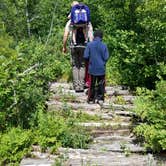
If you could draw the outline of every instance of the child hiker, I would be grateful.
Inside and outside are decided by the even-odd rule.
[[[95,103],[95,101],[100,104],[101,104],[104,102],[105,84],[105,75],[106,63],[109,57],[108,49],[106,45],[102,42],[103,35],[102,31],[98,30],[94,32],[94,39],[92,42],[88,43],[86,48],[85,49],[84,54],[84,58],[89,60],[88,72],[90,75],[90,86],[88,92],[88,97],[87,101],[88,103],[92,102]]]

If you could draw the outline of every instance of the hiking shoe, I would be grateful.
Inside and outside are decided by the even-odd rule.
[[[102,100],[98,100],[97,102],[101,107],[103,105],[104,101]]]
[[[87,102],[89,104],[94,104],[95,102],[95,100],[88,99]]]
[[[76,88],[75,91],[77,93],[84,92],[84,89],[82,88]]]

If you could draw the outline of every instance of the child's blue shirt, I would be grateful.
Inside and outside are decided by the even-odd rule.
[[[84,52],[84,58],[89,60],[89,68],[88,70],[89,74],[97,76],[104,75],[105,75],[105,69],[106,61],[108,60],[109,56],[108,48],[107,47],[101,40],[101,38],[97,37],[91,42],[89,43],[88,44]]]

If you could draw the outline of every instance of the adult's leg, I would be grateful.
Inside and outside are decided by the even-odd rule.
[[[84,79],[85,75],[85,61],[83,57],[84,52],[84,48],[78,48],[79,50],[78,62],[79,66],[78,71],[79,81],[79,85],[80,91],[84,91],[85,81]]]
[[[72,68],[73,82],[73,86],[76,91],[80,90],[79,89],[79,65],[78,61],[79,63],[78,57],[78,53],[77,49],[73,48],[71,50],[72,64]]]
[[[76,48],[72,49],[72,62],[73,78],[73,83],[74,89],[78,92],[84,91],[84,87],[85,83],[84,79],[85,73],[85,62],[83,57],[84,49],[82,48]]]

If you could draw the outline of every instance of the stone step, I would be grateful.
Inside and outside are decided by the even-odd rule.
[[[47,153],[32,152],[35,158],[25,158],[21,161],[20,166],[51,166],[59,164],[63,166],[89,166],[87,165],[94,166],[144,166],[156,166],[160,165],[161,166],[165,166],[166,162],[165,158],[159,158],[148,153],[149,154],[144,155],[137,153],[132,153],[128,154],[124,152],[118,152],[106,151],[103,149],[99,151],[92,149],[81,149],[63,148],[59,148],[58,152],[60,156],[56,155],[53,155],[49,157]]]
[[[80,93],[78,94],[74,92],[75,93],[69,94],[70,93],[58,94],[59,93],[53,94],[51,95],[50,100],[66,101],[72,102],[71,101],[78,103],[83,103],[87,101],[87,95],[84,94],[86,93]],[[122,96],[122,101],[126,104],[133,104],[135,97],[131,95],[125,96],[126,95]],[[105,102],[108,103],[117,103],[118,101],[117,97],[115,96],[106,96],[105,98]]]
[[[71,89],[67,89],[59,87],[60,88],[51,89],[51,93],[52,92],[55,94],[63,95],[66,94],[70,95],[79,96],[82,94],[86,95],[87,91],[87,89],[82,92],[76,93],[75,90]],[[110,87],[106,87],[106,89],[105,94],[111,97],[114,96],[131,96],[131,93],[127,90],[111,90],[107,89]]]
[[[54,159],[44,158],[25,158],[21,161],[20,166],[52,166],[55,162],[55,160]]]
[[[55,101],[47,101],[46,103],[48,107],[48,110],[66,109],[77,110],[86,110],[90,111],[88,110],[94,111],[105,110],[117,112],[115,111],[126,111],[127,109],[128,115],[129,113],[132,117],[134,114],[134,113],[128,110],[133,109],[133,106],[131,105],[123,105],[108,103],[103,103],[103,105],[101,106],[98,104],[79,103],[69,102],[65,103],[67,102],[62,102],[54,100]]]
[[[84,149],[75,149],[59,148],[59,152],[61,156],[58,160],[61,165],[64,166],[86,166],[90,165],[91,166],[123,166],[148,166],[148,165],[152,166],[156,166],[157,162],[151,154],[146,155],[134,154],[130,154],[130,155],[126,157],[126,154],[118,152],[95,151],[94,150]],[[20,166],[52,166],[57,164],[57,160],[53,159],[45,158],[25,158],[21,161]]]
[[[98,108],[112,110],[130,110],[134,109],[134,107],[131,103],[125,104],[116,104],[112,102],[107,99],[105,101],[103,104],[104,105],[99,106],[99,104],[88,104],[85,98],[82,97],[84,96],[80,96],[75,98],[73,97],[67,97],[63,98],[62,96],[62,98],[58,97],[54,97],[47,102],[48,105],[55,104],[60,105],[64,105],[64,103],[67,103],[67,105],[74,108],[75,109],[79,109],[85,107],[90,109],[95,108],[97,109]]]
[[[130,104],[121,105],[121,104],[108,103],[104,102],[106,103],[103,103],[102,108],[105,109],[118,110],[125,111],[126,110],[130,110],[134,109],[134,106]]]
[[[116,130],[112,129],[92,129],[94,130],[90,130],[92,131],[90,132],[93,137],[95,138],[96,137],[100,137],[111,136],[112,134],[112,136],[116,135],[121,136],[126,136],[130,135],[131,131],[130,129],[114,129]]]
[[[64,82],[59,83],[61,82],[54,82],[50,84],[50,90],[58,89],[62,88],[67,89],[71,89],[72,90],[73,89],[73,85],[70,81],[70,83]],[[119,90],[128,89],[123,87],[125,86],[119,86],[121,85],[115,86],[113,86],[109,85],[111,86],[106,86],[106,90],[111,90],[109,91],[114,90]]]
[[[56,89],[64,88],[67,89],[73,89],[73,87],[72,83],[62,82],[54,82],[50,84],[50,91]]]
[[[60,94],[66,93],[75,94],[75,91],[72,86],[72,84],[66,83],[60,83],[54,82],[56,83],[52,83],[50,86],[50,91],[54,92],[55,93],[62,93]],[[112,96],[113,95],[128,95],[132,93],[128,91],[130,90],[123,89],[123,88],[124,87],[120,86],[107,86],[105,87],[106,93],[107,94],[108,94]],[[76,93],[77,94],[79,95],[79,93]]]
[[[130,122],[132,117],[131,116],[130,112],[124,111],[107,112],[106,112],[99,110],[94,111],[90,110],[72,110],[73,113],[81,115],[82,114],[88,114],[88,115],[93,117],[94,116],[96,117],[98,121],[103,121],[103,120],[107,121],[105,120],[109,121],[112,120],[110,121],[126,122]],[[52,110],[55,111],[59,112],[61,110]]]
[[[121,114],[119,113],[119,111],[117,111],[117,114],[116,113],[113,113],[111,115],[109,113],[105,115],[110,116],[112,115],[112,121],[115,121],[115,122],[127,122],[130,123],[131,122],[132,117],[124,115],[123,113]],[[104,120],[107,120],[107,119],[105,119],[103,118]],[[109,120],[109,119],[108,120]]]
[[[53,104],[49,102],[47,103],[48,107],[48,111],[54,111],[67,110],[71,109],[70,110],[76,113],[80,113],[81,112],[86,113],[90,115],[97,115],[103,119],[111,119],[116,116],[120,116],[125,118],[127,119],[131,119],[132,116],[136,116],[135,115],[133,112],[129,111],[113,110],[103,109],[99,106],[97,104],[95,105],[85,105],[89,108],[87,109],[82,109],[82,106],[80,109],[78,106],[73,108],[70,104],[67,103],[62,103],[58,105],[54,104],[57,102],[53,102]],[[69,106],[70,105],[70,108]]]
[[[131,128],[131,124],[126,122],[109,122],[105,121],[107,122],[81,122],[76,124],[79,125],[83,127],[84,127],[89,130],[94,129],[106,129],[108,130],[113,129],[111,130],[120,129],[129,129]]]
[[[93,141],[96,143],[104,143],[108,142],[109,143],[113,141],[125,141],[126,143],[126,141],[130,142],[135,140],[135,138],[131,136],[127,135],[129,136],[120,136],[116,134],[114,135],[109,135],[105,136],[107,135],[95,137]]]
[[[89,146],[91,147],[88,148],[99,151],[105,150],[103,151],[120,152],[137,153],[144,153],[146,152],[145,148],[144,148],[137,144],[135,144],[132,142],[133,140],[132,138],[124,137],[119,137],[119,139],[116,135],[116,137],[110,137],[109,135],[109,138],[105,137],[108,139],[104,139],[100,137],[95,139],[93,144]]]
[[[125,153],[106,151],[98,151],[91,149],[85,149],[87,150],[79,149],[68,149],[62,148],[58,150],[60,151],[60,153],[66,155],[68,159],[64,164],[75,166],[88,166],[86,165],[95,166],[123,166],[148,166],[149,163],[156,164],[156,162],[151,154],[147,155],[135,154],[130,154],[127,158]],[[148,160],[152,159],[151,160],[151,161]]]
[[[72,82],[52,82],[50,85],[50,90],[60,88],[69,89],[73,89],[73,85]],[[116,85],[114,86],[110,85],[106,85],[106,90],[126,90],[129,88],[122,86],[124,85]]]
[[[128,94],[130,95],[124,95],[120,97],[123,99],[121,99],[124,103],[129,104],[133,104],[135,99],[136,99],[136,97],[132,95]],[[113,103],[117,103],[118,101],[118,96],[109,95],[108,98],[109,101]]]

